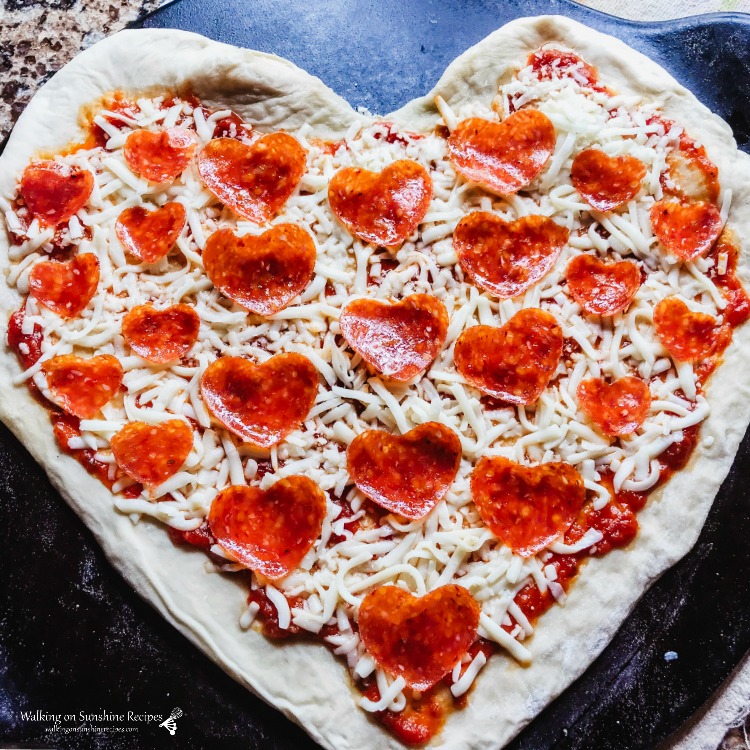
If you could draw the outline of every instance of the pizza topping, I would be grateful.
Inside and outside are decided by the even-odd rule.
[[[75,257],[68,261],[40,261],[33,266],[29,274],[29,291],[39,303],[63,318],[75,318],[85,309],[97,290],[99,279],[99,262],[97,256],[92,253],[84,253]]]
[[[167,530],[172,541],[175,545],[190,545],[201,549],[209,555],[211,548],[216,542],[209,528],[206,520],[201,525],[195,529],[187,530],[180,530],[170,526]]]
[[[583,478],[571,465],[561,462],[552,462],[531,467],[518,464],[502,456],[480,458],[471,476],[472,498],[484,522],[492,532],[515,553],[525,557],[535,555],[565,533],[578,516],[586,496]]]
[[[117,91],[112,95],[105,98],[101,103],[105,110],[106,114],[95,115],[88,124],[90,134],[83,146],[85,149],[94,145],[105,149],[114,131],[120,131],[126,126],[124,120],[119,117],[123,116],[131,120],[138,115],[138,104],[126,98],[123,92]],[[101,122],[107,129],[106,131],[97,121]]]
[[[291,621],[291,607],[303,606],[304,602],[302,597],[284,595],[274,587],[266,586],[251,589],[248,596],[248,609],[258,612],[253,617],[259,621],[261,633],[267,638],[275,640],[283,640],[300,633],[304,630]]]
[[[489,212],[473,212],[460,219],[453,236],[454,247],[462,268],[477,285],[501,299],[517,297],[550,271],[568,238],[568,230],[548,218],[538,215],[524,216],[510,223]]]
[[[589,148],[579,153],[574,159],[571,170],[571,180],[574,186],[590,206],[599,211],[610,211],[635,197],[640,190],[642,182],[647,172],[646,166],[633,156],[612,157],[597,149]]]
[[[723,312],[725,320],[734,328],[750,318],[750,298],[737,275],[737,270],[740,254],[739,244],[733,233],[725,228],[707,257],[713,261],[713,266],[708,270],[708,275],[727,301],[727,305]]]
[[[42,326],[35,322],[32,326],[25,325],[25,310],[21,308],[13,313],[9,320],[7,332],[7,345],[16,355],[24,370],[30,368],[42,357],[42,343],[44,339]]]
[[[538,619],[543,614],[556,603],[556,599],[550,591],[549,585],[542,591],[534,580],[524,586],[515,596],[514,602],[528,622],[533,625]],[[560,555],[553,554],[544,569],[555,577],[553,581],[561,587],[558,591],[567,592],[578,573],[581,560],[577,554]],[[575,524],[571,529],[577,528]]]
[[[511,194],[526,186],[541,172],[554,150],[556,141],[555,130],[551,121],[541,111],[524,109],[514,113],[499,123],[479,118],[472,118],[459,122],[450,135],[448,145],[450,158],[456,171],[466,179],[500,195]]]
[[[657,238],[667,250],[683,260],[691,260],[710,250],[721,233],[723,223],[719,210],[711,203],[701,202],[682,204],[668,200],[655,202],[650,211],[652,228]]]
[[[396,586],[385,586],[374,589],[364,599],[359,610],[359,631],[364,646],[380,666],[394,676],[402,677],[407,685],[422,692],[436,683],[460,661],[476,638],[480,611],[476,601],[465,588],[452,584],[442,586],[419,598]]]
[[[231,111],[230,114],[216,121],[214,125],[211,138],[233,138],[249,144],[252,137],[252,125],[243,122],[239,115]]]
[[[318,374],[314,365],[304,356],[294,353],[281,353],[258,365],[239,357],[221,357],[210,365],[203,374],[200,385],[202,397],[211,414],[228,429],[246,441],[260,447],[270,447],[278,443],[304,421],[313,404],[318,391]]]
[[[592,556],[598,557],[607,553],[613,549],[625,547],[630,544],[637,535],[639,529],[639,525],[636,514],[630,507],[614,499],[603,508],[596,510],[589,504],[584,508],[581,519],[570,530],[570,539],[566,538],[565,543],[572,541],[579,534],[572,534],[573,530],[585,532],[592,530],[598,533],[602,537],[595,546],[595,550],[591,552]],[[575,528],[580,524],[580,530]]]
[[[635,431],[646,419],[651,403],[651,395],[648,385],[640,378],[628,376],[609,383],[600,378],[584,380],[579,385],[577,391],[578,402],[581,409],[597,426],[605,434],[612,437],[626,435]]]
[[[697,361],[710,356],[716,349],[720,339],[721,329],[713,317],[704,313],[692,312],[685,302],[676,297],[669,297],[656,304],[653,320],[657,335],[672,356],[679,361]]]
[[[703,201],[717,203],[721,193],[718,168],[708,157],[704,146],[698,144],[683,131],[680,135],[677,147],[672,149],[666,156],[667,170],[661,175],[661,182],[665,193],[682,201]],[[672,124],[661,119],[668,131]]]
[[[414,520],[422,518],[439,502],[451,486],[459,468],[462,444],[454,431],[436,422],[428,422],[412,429],[403,436],[396,436],[380,430],[369,430],[357,436],[347,450],[347,467],[352,480],[360,491],[380,506],[390,511]]]
[[[99,460],[95,449],[78,447],[70,448],[75,441],[81,441],[80,419],[64,411],[53,411],[50,415],[54,437],[61,451],[75,459],[92,476],[98,479],[105,486],[111,489],[113,485],[110,475],[110,465]],[[142,485],[132,484],[123,491],[123,495],[130,497],[136,497],[142,490]]]
[[[390,303],[372,299],[356,299],[349,303],[342,311],[339,321],[342,333],[349,345],[377,370],[392,379],[404,382],[409,381],[431,364],[441,349],[447,333],[449,318],[444,305],[434,296],[423,294],[413,294],[398,302]]]
[[[637,264],[631,261],[623,261],[612,263],[605,262],[592,255],[582,254],[572,258],[566,269],[567,287],[569,293],[585,311],[594,315],[611,316],[623,311],[628,308],[642,284],[641,272]]]
[[[154,132],[143,129],[130,132],[124,145],[123,154],[126,163],[133,172],[154,183],[164,183],[172,181],[180,175],[189,164],[197,145],[194,137],[189,131],[176,127],[172,127],[160,132]]]
[[[424,217],[429,207],[432,194],[432,182],[426,170],[419,163],[404,159],[392,163],[378,173],[358,168],[346,168],[339,171],[332,177],[328,190],[328,198],[332,210],[349,231],[364,241],[388,247],[394,247],[404,242],[415,230]]]
[[[167,255],[179,237],[186,223],[186,213],[182,203],[170,202],[152,211],[140,206],[127,208],[119,216],[115,225],[115,232],[124,248],[145,263],[156,263]]]
[[[447,705],[438,693],[440,685],[425,692],[411,692],[408,696],[404,695],[406,705],[400,712],[388,709],[376,713],[378,721],[402,743],[407,746],[422,746],[438,734],[445,722]],[[364,696],[375,704],[382,701],[376,680],[362,685]]]
[[[122,322],[122,333],[126,342],[136,354],[154,363],[162,364],[184,357],[197,341],[200,325],[200,318],[191,306],[184,304],[174,305],[164,309],[157,309],[150,304],[136,306],[125,315]]]
[[[547,80],[559,78],[572,78],[581,85],[592,87],[598,83],[598,73],[595,67],[586,62],[571,50],[546,45],[529,55],[527,63],[532,69],[539,80]]]
[[[19,192],[32,216],[37,217],[42,224],[53,226],[69,221],[71,217],[86,205],[94,187],[94,177],[90,171],[52,161],[42,161],[33,163],[26,167],[20,181]]]
[[[181,469],[193,446],[193,429],[182,419],[172,419],[156,424],[144,422],[130,422],[111,438],[111,447],[116,463],[128,476],[147,487],[154,488],[163,483]]]
[[[308,477],[296,475],[281,479],[265,490],[248,486],[231,486],[225,489],[214,499],[209,512],[209,523],[211,531],[218,543],[231,558],[268,578],[276,580],[286,576],[297,567],[319,537],[326,514],[326,497],[317,485]]]
[[[512,404],[530,404],[536,401],[552,379],[562,356],[563,338],[561,328],[551,314],[539,309],[522,309],[500,328],[483,325],[474,326],[465,330],[456,341],[454,355],[457,370],[471,384],[486,394]]]
[[[90,419],[107,403],[112,399],[119,389],[122,381],[123,370],[118,359],[111,355],[99,355],[87,359],[69,354],[54,357],[44,362],[42,367],[52,399],[67,412],[79,418]]]
[[[198,169],[207,188],[222,202],[240,216],[259,225],[268,221],[281,209],[295,190],[306,169],[306,152],[295,138],[285,133],[271,133],[264,136],[250,146],[230,138],[220,138],[209,141],[198,156]]]
[[[262,315],[271,315],[282,309],[308,286],[313,275],[316,258],[315,242],[307,231],[293,224],[279,224],[258,236],[247,234],[239,238],[229,229],[219,230],[209,237],[203,252],[203,262],[206,273],[214,285],[228,297],[252,312]]]

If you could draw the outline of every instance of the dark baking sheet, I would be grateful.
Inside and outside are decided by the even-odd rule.
[[[134,594],[111,568],[86,529],[52,489],[41,470],[6,429],[0,428],[0,746],[77,748],[234,747],[288,750],[316,747],[301,730],[232,681]],[[750,139],[750,16],[724,14],[650,25],[622,21],[562,0],[490,2],[478,0],[356,0],[324,3],[313,0],[227,0],[181,0],[146,19],[143,25],[189,29],[223,41],[281,54],[315,74],[354,104],[384,113],[427,91],[452,59],[508,20],[527,15],[557,12],[619,37],[656,60],[733,126],[740,146],[748,150]],[[596,663],[513,742],[513,749],[648,750],[682,724],[707,699],[750,647],[750,612],[745,604],[750,594],[750,517],[746,479],[750,474],[750,442],[746,437],[729,478],[724,484],[695,549],[648,592]],[[22,720],[20,711],[166,714],[176,705],[184,711],[173,737],[155,723],[120,722],[138,732],[48,734],[50,723]],[[669,650],[678,653],[675,661],[663,659]]]

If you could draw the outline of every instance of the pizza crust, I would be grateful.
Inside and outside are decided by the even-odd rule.
[[[161,526],[145,519],[136,525],[114,509],[110,492],[56,445],[46,410],[22,387],[9,384],[19,368],[15,357],[6,347],[0,353],[0,416],[46,471],[54,485],[92,531],[114,566],[167,620],[238,681],[299,723],[325,748],[357,750],[365,746],[396,749],[403,746],[359,708],[347,670],[321,643],[272,643],[253,630],[243,633],[237,622],[247,591],[230,576],[208,575],[202,552],[172,546]],[[652,582],[693,547],[717,491],[728,472],[750,418],[750,385],[744,376],[750,363],[750,325],[737,328],[723,364],[710,380],[706,394],[713,411],[702,426],[702,438],[714,437],[711,448],[699,447],[689,466],[653,495],[639,517],[641,531],[632,549],[618,550],[587,563],[564,605],[546,613],[528,646],[534,658],[526,669],[504,654],[494,657],[481,673],[466,709],[452,713],[431,746],[459,750],[500,748],[590,665]],[[188,32],[160,30],[123,31],[82,53],[41,89],[21,117],[0,160],[0,192],[12,190],[19,172],[39,149],[54,151],[81,137],[79,109],[115,89],[148,94],[150,90],[190,89],[210,107],[230,107],[262,129],[284,128],[291,131],[307,122],[323,137],[340,137],[354,120],[366,119],[318,80],[281,58],[220,44]],[[750,157],[738,151],[729,127],[657,65],[618,40],[559,16],[520,19],[501,28],[452,62],[432,92],[387,117],[415,129],[430,130],[440,118],[432,101],[437,93],[455,108],[469,99],[492,100],[499,80],[509,77],[528,53],[548,41],[562,41],[599,68],[604,81],[622,93],[635,93],[656,101],[667,116],[681,122],[719,167],[723,186],[734,190],[729,222],[740,238],[750,232],[750,184],[741,176],[750,166]],[[3,326],[21,300],[13,290],[2,284],[0,294]],[[750,278],[748,248],[743,249],[738,270],[742,279]],[[0,245],[7,266],[8,238],[0,231]]]

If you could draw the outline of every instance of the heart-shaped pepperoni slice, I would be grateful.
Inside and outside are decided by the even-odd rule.
[[[117,465],[131,478],[147,487],[152,488],[161,484],[181,469],[193,446],[193,431],[185,421],[178,419],[172,419],[154,425],[144,422],[131,422],[111,438],[111,448]]]
[[[691,260],[708,251],[713,245],[721,233],[722,221],[720,212],[713,203],[701,202],[683,204],[668,200],[657,201],[651,208],[650,213],[652,228],[657,238],[667,250],[683,260]]]
[[[280,210],[295,190],[306,169],[306,152],[295,138],[285,133],[270,133],[249,146],[231,138],[220,138],[210,141],[199,154],[198,161],[199,172],[207,188],[222,202],[240,216],[258,224],[266,222]]]
[[[610,316],[627,309],[642,284],[641,271],[636,263],[629,261],[607,263],[591,255],[582,254],[574,257],[568,264],[566,272],[568,291],[573,298],[587,312],[595,315]]]
[[[553,124],[544,114],[537,110],[521,109],[499,123],[479,118],[472,118],[459,122],[449,137],[448,145],[451,162],[458,173],[468,180],[500,195],[514,193],[528,184],[541,172],[555,148],[556,138]]]
[[[86,205],[94,186],[94,177],[88,170],[65,165],[52,161],[43,161],[34,163],[26,167],[21,178],[19,192],[32,216],[37,217],[42,224],[53,226],[67,221],[78,211]]]
[[[122,322],[122,333],[125,340],[134,352],[145,359],[160,364],[181,358],[189,351],[197,339],[200,326],[200,318],[191,306],[184,304],[179,304],[160,310],[155,308],[150,304],[136,306],[125,315]]]
[[[382,669],[393,675],[402,677],[410,687],[420,691],[430,688],[449,672],[462,658],[475,640],[480,614],[479,606],[466,588],[453,584],[442,586],[419,598],[396,586],[384,586],[373,590],[365,597],[360,606],[358,620],[360,636],[366,649]]]
[[[432,181],[425,169],[419,164],[410,160],[399,160],[389,165],[379,173],[357,168],[345,168],[337,172],[330,181],[328,195],[331,209],[350,232],[364,241],[388,247],[400,245],[413,233],[426,214],[432,197]]]
[[[99,262],[97,256],[91,253],[83,253],[66,262],[42,261],[35,264],[29,274],[29,290],[33,297],[42,305],[64,318],[72,318],[78,316],[95,294],[99,280]]]
[[[481,325],[468,328],[457,339],[454,349],[454,359],[457,370],[471,384],[486,394],[512,404],[530,404],[536,401],[552,379],[562,356],[563,344],[562,330],[551,313],[538,309],[532,308],[519,311],[501,328]]]
[[[409,381],[431,364],[438,354],[447,334],[449,319],[445,306],[434,296],[423,294],[413,294],[398,302],[390,303],[372,299],[358,299],[351,302],[343,309],[339,321],[341,332],[350,346],[377,370],[391,379],[404,382]]]
[[[368,430],[357,436],[347,449],[347,461],[350,477],[360,491],[381,507],[410,519],[419,519],[428,514],[449,489],[458,471],[462,449],[459,438],[452,430],[436,422],[428,422],[413,429],[402,436],[396,436],[380,430]]]
[[[220,492],[211,505],[208,520],[211,532],[221,547],[234,559],[243,565],[271,579],[282,579],[298,566],[320,535],[323,521],[326,515],[326,497],[317,485],[307,477],[296,475],[281,479],[265,490],[248,486],[231,486]]]
[[[316,256],[315,244],[310,234],[302,228],[292,224],[278,224],[259,236],[249,235],[238,237],[229,229],[219,230],[210,236],[203,251],[203,261],[205,270],[212,283],[228,297],[250,311],[262,315],[272,315],[283,308],[307,287],[313,275]]]
[[[86,359],[69,354],[55,357],[43,363],[42,370],[46,378],[48,387],[53,400],[67,412],[80,418],[90,419],[116,394],[121,385],[123,374],[122,366],[116,357],[109,355],[96,356]]]
[[[635,197],[640,190],[642,181],[647,171],[646,166],[639,160],[631,156],[611,157],[597,149],[590,148],[579,153],[574,159],[571,170],[571,181],[576,189],[591,207],[599,211],[610,211]]]
[[[314,365],[304,356],[294,353],[281,353],[258,365],[239,357],[222,357],[208,366],[201,379],[201,394],[209,410],[220,423],[243,439],[259,447],[269,447],[279,442],[304,421],[313,404],[318,391],[318,373]]]
[[[718,168],[708,157],[705,147],[693,140],[683,131],[679,137],[678,145],[669,152],[666,158],[667,170],[662,173],[660,181],[666,195],[673,196],[683,201],[704,201],[716,203],[721,193]],[[675,124],[658,117],[665,126],[665,130],[668,130]]]
[[[720,341],[721,328],[713,317],[707,314],[694,312],[681,300],[675,297],[669,297],[656,304],[653,317],[656,333],[662,343],[674,358],[680,361],[696,361],[711,356]]]
[[[134,131],[127,137],[123,150],[124,160],[133,172],[152,182],[161,183],[172,181],[180,175],[188,165],[194,153],[197,143],[191,132],[177,127],[173,127],[159,132],[154,132],[143,129]]]
[[[557,462],[530,467],[521,465],[502,457],[483,457],[477,464],[471,476],[472,497],[481,517],[491,532],[515,553],[527,557],[537,554],[570,528],[580,513],[586,494],[583,479],[577,470],[567,463]]]
[[[170,202],[152,212],[141,206],[125,209],[118,218],[115,225],[116,234],[125,249],[146,263],[156,263],[168,253],[179,237],[186,223],[186,213],[182,203]]]
[[[602,379],[588,379],[581,382],[577,390],[578,403],[581,409],[604,434],[614,437],[632,433],[643,423],[648,414],[651,403],[651,395],[648,385],[639,378],[628,376],[609,383]]]
[[[454,247],[462,268],[476,284],[500,299],[510,298],[519,295],[546,275],[553,266],[568,238],[568,230],[546,217],[537,215],[526,216],[509,223],[489,212],[474,212],[463,217],[456,227],[453,237]]]

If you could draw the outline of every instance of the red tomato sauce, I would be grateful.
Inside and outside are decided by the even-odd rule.
[[[69,438],[80,437],[80,419],[64,412],[44,398],[32,380],[28,380],[27,386],[34,397],[50,410],[50,418],[56,440],[61,450],[74,458],[91,474],[101,481],[111,491],[114,482],[109,478],[108,465],[94,458],[96,451],[89,449],[70,449]],[[23,333],[23,320],[25,314],[23,308],[14,313],[10,318],[7,333],[8,346],[16,355],[22,367],[27,369],[36,363],[40,357],[43,335],[41,327],[35,323],[32,333]],[[123,490],[122,494],[127,497],[137,497],[142,492],[142,486],[137,483]]]
[[[648,492],[640,492],[621,490],[615,494],[612,485],[613,476],[610,472],[602,476],[600,483],[609,489],[613,496],[609,504],[599,510],[594,510],[591,503],[587,503],[578,519],[566,534],[565,544],[574,544],[590,529],[596,529],[604,536],[596,545],[579,553],[570,555],[552,555],[548,563],[554,565],[557,571],[557,582],[567,591],[587,558],[604,556],[613,549],[624,547],[632,542],[638,531],[637,513],[644,507],[650,494],[688,463],[697,443],[700,424],[684,429],[682,441],[674,443],[660,455],[661,474],[658,484]],[[514,601],[532,624],[556,602],[549,590],[542,593],[533,582],[522,587]],[[503,626],[509,632],[516,626],[514,621],[510,626]]]
[[[111,490],[113,482],[109,477],[107,464],[99,461],[95,458],[95,451],[91,449],[71,449],[68,445],[70,439],[81,435],[79,418],[63,412],[52,412],[51,417],[55,437],[59,446],[62,451],[74,457],[87,471],[98,479]]]
[[[442,683],[438,684],[429,690],[417,695],[408,691],[403,692],[407,699],[406,707],[400,712],[385,710],[374,714],[378,721],[397,737],[399,741],[408,746],[424,745],[442,729],[450,703],[450,694]],[[363,682],[360,689],[367,698],[375,703],[381,698],[375,680],[370,678]]]
[[[139,110],[136,103],[126,98],[122,92],[116,92],[100,103],[101,107],[111,112],[129,117],[133,117]],[[92,119],[89,125],[89,136],[82,144],[78,144],[68,151],[69,154],[82,149],[92,149],[98,147],[105,148],[110,136]],[[124,123],[116,117],[105,115],[104,119],[115,128],[119,130],[124,127]]]
[[[213,138],[219,138],[224,137],[237,138],[246,135],[245,126],[241,118],[233,112],[226,117],[216,121],[213,132]]]
[[[109,465],[100,461],[95,458],[96,451],[89,448],[69,448],[69,439],[81,436],[80,419],[61,411],[52,411],[50,417],[52,422],[54,435],[61,450],[74,458],[92,475],[98,479],[111,491],[115,480],[109,478]],[[143,489],[141,484],[135,483],[122,490],[121,494],[127,498],[134,498],[139,496]]]
[[[659,460],[661,467],[661,472],[659,481],[656,487],[658,487],[666,482],[672,475],[686,466],[690,459],[697,444],[700,431],[700,424],[696,424],[683,430],[683,437],[682,441],[673,443],[659,456]]]
[[[195,529],[186,531],[176,529],[172,527],[167,527],[169,535],[173,543],[179,545],[191,545],[208,552],[216,541],[211,533],[207,522]]]
[[[236,113],[232,112],[230,114],[216,121],[213,126],[212,138],[233,138],[248,143],[253,139],[252,126],[243,122],[243,121]],[[211,116],[212,112],[204,107],[200,107],[206,119]]]
[[[33,366],[39,359],[42,353],[41,349],[43,338],[42,327],[38,324],[34,324],[32,333],[23,333],[23,323],[25,315],[24,309],[21,308],[10,316],[7,332],[7,342],[9,347],[16,355],[24,371]]]
[[[279,625],[278,612],[275,606],[266,595],[265,588],[261,587],[256,589],[251,589],[248,598],[248,603],[256,602],[260,608],[256,616],[261,625],[261,629],[264,635],[269,638],[279,640],[285,639],[300,634],[302,630],[292,621],[287,629],[282,629]],[[297,597],[287,597],[290,608],[301,605],[301,600]]]
[[[384,126],[387,131],[384,136],[378,133],[374,135],[375,140],[384,139],[386,143],[393,144],[397,144],[405,146],[411,142],[424,138],[424,134],[408,131],[397,131],[395,125],[390,122],[381,122],[376,124]]]
[[[334,155],[342,146],[346,149],[346,144],[344,140],[330,141],[314,138],[308,140],[313,145],[319,147],[323,152],[329,155]]]
[[[338,522],[342,519],[350,519],[355,514],[348,501],[343,498],[337,498],[331,490],[328,494],[332,502],[340,507],[341,511],[334,522]],[[352,521],[346,521],[343,525],[344,529],[354,534],[362,527],[359,518]],[[329,542],[329,546],[333,546],[345,540],[345,536],[332,533]]]
[[[516,596],[514,601],[525,616],[532,624],[553,605],[556,601],[548,589],[542,593],[535,583],[531,582],[523,587]],[[547,563],[553,565],[557,572],[557,582],[562,586],[563,590],[567,592],[571,584],[578,573],[581,560],[580,555],[553,555]],[[514,628],[516,623],[514,622],[510,625],[503,625],[504,629],[509,632]]]
[[[14,199],[10,201],[12,209],[16,215],[21,225],[23,234],[19,234],[11,229],[6,225],[6,230],[11,244],[20,245],[27,239],[25,235],[30,222],[29,213],[20,192]]]
[[[583,60],[575,53],[569,50],[562,50],[551,47],[543,47],[530,55],[527,62],[531,66],[538,80],[547,80],[555,78],[571,78],[594,90],[604,92],[608,90],[599,83],[597,69]]]
[[[727,306],[723,312],[726,322],[732,327],[736,327],[750,318],[750,297],[742,285],[737,275],[737,268],[739,256],[739,249],[737,241],[731,230],[724,230],[715,245],[709,252],[707,257],[713,260],[714,264],[707,274],[720,291],[727,302]],[[720,273],[720,263],[723,258],[727,267],[721,269],[724,273]]]
[[[69,259],[77,247],[76,243],[85,240],[91,240],[93,235],[91,227],[83,225],[81,237],[74,241],[70,240],[67,230],[67,223],[55,228],[53,236],[43,247],[48,259],[64,261]],[[12,209],[21,223],[23,235],[6,228],[11,244],[20,245],[28,238],[24,235],[30,223],[29,213],[21,196],[20,195],[11,201]]]

